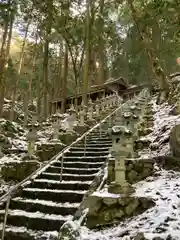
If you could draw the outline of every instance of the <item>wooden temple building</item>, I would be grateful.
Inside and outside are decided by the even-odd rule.
[[[144,87],[134,85],[132,86],[128,85],[126,80],[123,78],[121,77],[117,79],[111,79],[107,81],[102,85],[95,85],[90,87],[88,92],[87,95],[88,98],[91,98],[92,102],[96,101],[97,98],[101,99],[104,95],[105,96],[112,94],[116,92],[117,93],[124,99],[125,99],[131,96],[129,95],[134,95],[134,93],[138,92]],[[69,109],[71,104],[76,102],[77,105],[81,105],[82,101],[82,93],[81,93],[77,95],[71,95],[67,97],[65,105],[65,109]],[[55,109],[61,109],[62,99],[58,99],[51,102],[51,106],[52,112],[55,112]]]

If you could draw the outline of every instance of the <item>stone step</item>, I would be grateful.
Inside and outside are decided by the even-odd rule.
[[[96,132],[91,133],[87,136],[92,137],[99,137],[100,136],[100,132],[98,131]],[[103,137],[107,137],[107,132],[101,131],[101,136]]]
[[[107,159],[108,155],[103,155],[105,156],[64,156],[64,161],[63,159],[64,164],[66,162],[73,162],[71,161],[77,162],[75,161],[79,162],[81,161],[84,162],[94,162],[105,161]]]
[[[102,142],[106,143],[107,142],[112,141],[112,139],[108,137],[103,137],[105,138],[101,137],[101,139],[98,135],[98,137],[87,137],[87,142],[95,141],[98,142]],[[83,142],[84,142],[84,139],[80,140]]]
[[[63,166],[63,171],[62,171],[63,173],[74,174],[93,174],[98,172],[99,170],[99,168],[67,168]],[[53,173],[60,173],[61,171],[61,167],[51,166],[45,171]]]
[[[98,144],[100,143],[88,143],[87,142],[86,147],[91,148],[95,148],[93,147],[97,148],[101,148],[100,149],[103,147],[109,148],[112,147],[112,142],[110,143],[106,143],[100,144],[102,143]],[[84,143],[79,143],[74,146],[79,147],[85,148],[84,147]]]
[[[24,227],[20,227],[16,226],[6,225],[5,237],[4,240],[47,240],[51,239],[48,237],[53,236],[58,236],[58,231],[43,231],[43,233],[39,230],[40,231],[35,230],[37,231]],[[1,235],[1,231],[0,233]]]
[[[86,156],[104,156],[109,154],[109,151],[98,151],[100,152],[94,151],[87,151],[84,153],[84,151],[68,151],[70,152],[66,152],[64,156],[66,157],[67,156],[74,156],[72,157],[80,156],[84,156],[85,153]]]
[[[63,223],[67,221],[67,220],[71,220],[73,216],[72,215],[68,215],[64,216],[53,214],[45,214],[38,211],[39,212],[29,212],[17,209],[15,210],[11,210],[11,208],[8,212],[7,224],[10,225],[21,227],[23,226],[34,230],[51,231],[57,231]],[[4,217],[4,214],[5,210],[0,210],[0,218]]]
[[[87,147],[86,145],[86,152],[96,151],[97,152],[105,151],[106,153],[109,149],[109,147],[103,147],[103,146],[100,148],[95,146],[91,147]],[[77,151],[84,151],[84,146],[80,147],[73,147],[69,150],[75,152],[75,151],[79,152]]]
[[[95,168],[100,168],[104,163],[104,161],[98,162],[90,162],[78,161],[74,161],[70,162],[64,161],[63,163],[63,167],[72,168],[92,168],[90,167]],[[56,162],[51,166],[53,166],[61,167],[61,161],[58,161]]]
[[[112,146],[112,141],[110,140],[105,141],[99,140],[100,141],[94,140],[90,140],[86,142],[88,143],[86,144],[97,144],[98,145],[99,144],[103,146],[105,145],[103,144],[111,144]],[[80,143],[82,144],[81,141]],[[83,141],[83,143],[84,143],[84,142]]]
[[[87,191],[78,191],[66,190],[48,189],[30,188],[25,188],[22,190],[22,194],[21,197],[25,198],[40,199],[52,201],[53,198],[53,202],[54,201],[63,203],[66,202],[74,203],[81,202],[83,197],[86,192]]]
[[[27,187],[37,188],[48,189],[71,190],[77,190],[75,191],[82,190],[88,190],[91,183],[91,181],[84,182],[78,181],[63,181],[61,182],[56,180],[40,179],[36,179]]]
[[[79,203],[70,203],[68,202],[64,203],[60,203],[49,201],[34,199],[30,199],[18,197],[14,198],[13,198],[10,203],[10,209],[14,210],[17,209],[24,210],[30,212],[40,212],[48,214],[55,214],[64,216],[69,215],[74,215],[79,206]]]
[[[111,138],[107,136],[103,137],[102,135],[100,138],[100,134],[99,136],[95,137],[88,136],[86,137],[87,141],[95,140],[96,141],[111,141],[112,139]],[[84,140],[85,139],[81,140],[84,141]]]
[[[62,180],[67,181],[92,181],[94,178],[96,174],[83,175],[81,174],[82,175],[76,174],[64,174],[63,172],[62,176]],[[60,174],[51,173],[47,172],[44,172],[38,176],[38,179],[43,179],[47,178],[45,179],[55,180],[59,181],[60,179]]]

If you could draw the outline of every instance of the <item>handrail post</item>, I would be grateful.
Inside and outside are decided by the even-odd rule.
[[[8,198],[6,204],[5,212],[4,219],[3,227],[2,232],[1,240],[4,240],[5,234],[6,225],[7,221],[8,212],[10,203],[11,196],[9,193]]]
[[[102,136],[102,131],[101,127],[101,123],[100,121],[99,128],[99,133],[100,139]]]
[[[63,169],[64,155],[65,154],[62,154],[61,161],[61,167],[60,178],[60,182],[62,182],[62,179]]]
[[[84,158],[86,154],[86,150],[87,140],[87,135],[85,135],[84,140]]]

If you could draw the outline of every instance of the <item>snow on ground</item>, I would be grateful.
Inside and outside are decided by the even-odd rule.
[[[85,227],[80,227],[81,235],[83,240],[106,240],[110,239],[114,240],[123,239],[122,235],[129,236],[133,236],[140,232],[144,233],[145,237],[148,239],[152,239],[156,237],[162,237],[162,239],[166,239],[169,234],[176,239],[180,239],[180,195],[179,191],[180,187],[180,173],[171,171],[160,170],[156,172],[155,176],[147,178],[147,179],[136,184],[134,186],[136,190],[135,196],[144,196],[153,198],[156,202],[156,206],[146,211],[142,215],[136,216],[124,221],[117,226],[100,231],[93,231],[89,230]]]
[[[120,240],[127,240],[132,239],[140,232],[144,233],[144,236],[149,240],[174,239],[180,239],[180,172],[176,172],[171,170],[167,171],[168,170],[161,169],[156,166],[156,171],[154,175],[133,185],[137,191],[133,194],[136,196],[143,196],[153,198],[156,204],[156,205],[138,216],[131,217],[131,218],[119,223],[120,224],[100,231],[90,230],[84,226],[80,228],[81,238],[83,240]],[[153,143],[157,143],[158,149],[150,151],[149,148],[141,152],[143,158],[148,155],[154,156],[168,154],[169,150],[168,142],[169,138],[169,133],[173,126],[180,123],[180,115],[174,116],[169,115],[171,108],[167,103],[157,106],[153,99],[154,119],[154,123],[153,132],[147,136]]]

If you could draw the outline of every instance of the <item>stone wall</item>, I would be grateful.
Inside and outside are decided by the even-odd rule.
[[[112,195],[108,193],[106,193],[99,195],[99,193],[95,194],[90,196],[89,199],[89,211],[87,219],[87,223],[86,223],[88,228],[94,228],[102,226],[104,227],[104,226],[112,224],[119,223],[119,221],[127,217],[130,217],[138,214],[155,205],[152,199],[142,197],[122,196]]]
[[[146,178],[147,177],[152,175],[154,171],[154,160],[150,159],[128,159],[125,161],[126,169],[126,180],[131,184],[142,180]],[[109,160],[108,173],[108,181],[109,183],[113,181],[115,181],[115,173],[114,168],[115,166],[115,162],[114,158],[110,158]]]

